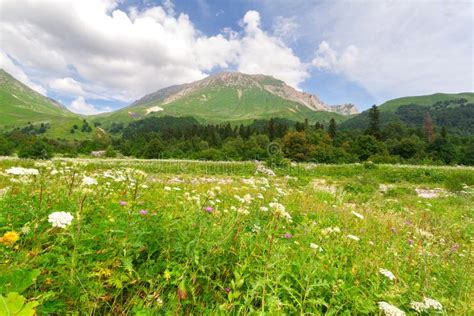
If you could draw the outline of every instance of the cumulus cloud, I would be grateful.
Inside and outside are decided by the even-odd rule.
[[[469,1],[373,1],[362,5],[357,2],[335,2],[326,3],[311,10],[302,18],[314,33],[305,35],[310,38],[320,37],[324,33],[324,39],[319,46],[312,63],[316,68],[342,74],[359,83],[380,101],[400,96],[428,94],[439,92],[455,92],[474,91],[474,36],[474,21],[472,17],[473,3]]]
[[[258,12],[254,11],[248,11],[243,18],[242,23],[245,31],[245,35],[241,40],[241,46],[238,63],[238,70],[245,73],[260,74],[258,73],[270,74],[297,88],[299,84],[305,80],[309,75],[306,67],[294,53],[291,48],[287,47],[281,40],[264,32],[260,26],[260,16]]]
[[[68,107],[69,110],[76,113],[86,115],[92,115],[111,111],[112,109],[109,107],[100,108],[86,102],[86,101],[83,97],[79,97],[74,100],[71,103]]]
[[[0,51],[15,58],[32,80],[53,91],[75,98],[115,100],[129,102],[158,89],[172,85],[199,80],[215,69],[235,69],[245,72],[270,74],[297,87],[308,75],[306,67],[294,53],[279,39],[263,31],[260,25],[260,14],[254,10],[246,13],[242,21],[243,31],[239,32],[229,29],[213,36],[208,36],[196,29],[188,15],[176,12],[172,2],[167,0],[160,6],[148,6],[144,8],[131,7],[124,9],[118,9],[119,0],[72,1],[16,1],[0,0],[0,33],[3,39]],[[77,106],[85,107],[78,101]]]
[[[72,78],[68,77],[66,78],[62,78],[54,79],[49,82],[49,87],[52,89],[64,94],[72,96],[83,96],[85,93],[80,84],[75,80]]]
[[[350,71],[351,67],[355,65],[357,61],[358,49],[353,45],[348,46],[344,51],[340,54],[333,49],[331,47],[326,41],[322,41],[319,46],[317,50],[314,58],[312,61],[312,65],[321,70],[333,71],[334,72]]]

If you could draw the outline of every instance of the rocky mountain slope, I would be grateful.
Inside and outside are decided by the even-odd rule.
[[[101,115],[100,118],[112,122],[141,118],[151,115],[161,115],[192,116],[203,122],[238,121],[250,121],[264,118],[279,117],[302,121],[307,117],[310,121],[327,120],[333,117],[339,120],[344,120],[346,115],[352,115],[358,113],[357,108],[351,104],[332,106],[325,104],[316,96],[305,92],[301,92],[270,76],[262,75],[251,75],[235,72],[222,72],[192,83],[168,87],[151,94],[147,95],[125,108],[110,114]]]

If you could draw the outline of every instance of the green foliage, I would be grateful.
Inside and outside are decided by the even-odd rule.
[[[376,105],[373,105],[369,111],[368,115],[369,117],[369,123],[367,129],[365,133],[374,137],[378,140],[381,136],[380,125],[380,113]]]
[[[0,294],[0,315],[11,316],[32,316],[36,314],[35,307],[38,306],[38,302],[34,301],[29,302],[25,303],[25,298],[17,293],[15,292],[11,292],[5,297]]]
[[[385,300],[411,314],[410,302],[430,297],[440,301],[447,316],[469,314],[472,276],[466,273],[472,264],[468,254],[472,236],[470,224],[474,173],[473,168],[377,165],[370,164],[336,165],[291,164],[291,168],[275,168],[276,176],[266,176],[256,170],[262,166],[249,162],[154,161],[131,159],[64,159],[38,162],[4,158],[0,163],[0,187],[9,190],[0,200],[0,209],[9,210],[0,214],[0,236],[9,231],[17,231],[20,237],[13,247],[0,243],[0,282],[1,286],[0,315],[7,314],[5,307],[32,315],[35,307],[38,315],[96,314],[153,315],[169,314],[208,315],[267,314],[271,315],[328,314],[355,315],[380,313],[377,303]],[[70,212],[73,216],[71,224],[63,228],[52,228],[47,216],[56,211]],[[12,167],[37,168],[40,174],[32,177],[7,175],[6,170]],[[448,193],[438,187],[457,178],[466,185],[461,192]],[[429,199],[417,196],[416,188],[441,190],[441,196]],[[390,280],[379,272],[381,268],[392,271],[396,280]],[[82,180],[87,176],[97,180],[97,184],[85,185]],[[22,291],[22,295],[33,300],[29,302],[12,291]]]
[[[111,158],[115,158],[117,156],[117,152],[115,150],[112,146],[108,146],[105,152],[105,157]]]
[[[8,140],[4,137],[0,135],[0,156],[6,156],[10,155],[13,151],[14,145]]]
[[[23,293],[27,288],[34,284],[37,278],[40,274],[40,270],[37,269],[33,270],[17,270],[9,271],[3,266],[0,272],[0,293],[7,294],[5,293],[12,292]]]
[[[33,140],[32,143],[26,144],[21,147],[18,153],[19,158],[40,159],[49,159],[52,157],[52,153],[51,149],[48,144],[41,140]]]

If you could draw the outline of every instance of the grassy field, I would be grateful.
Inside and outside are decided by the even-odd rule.
[[[167,314],[210,315],[247,314],[290,315],[358,315],[362,314],[389,315],[469,315],[473,313],[473,264],[472,257],[474,194],[474,168],[397,166],[367,164],[347,165],[294,164],[284,169],[271,169],[253,162],[150,161],[140,160],[73,160],[63,159],[41,162],[5,158],[0,160],[0,298],[0,315],[65,315],[154,315]]]

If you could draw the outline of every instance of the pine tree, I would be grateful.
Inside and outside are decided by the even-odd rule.
[[[366,134],[371,135],[378,139],[380,139],[381,134],[380,129],[380,113],[377,106],[373,105],[369,111],[369,125],[366,131]]]
[[[334,140],[336,137],[337,128],[336,127],[336,122],[334,118],[331,118],[330,123],[329,121],[328,132],[329,136]]]
[[[268,123],[268,132],[269,140],[272,141],[275,137],[275,129],[274,122],[273,118],[271,118]]]
[[[443,126],[441,130],[441,136],[444,138],[446,138],[447,134],[447,130],[445,126]]]

